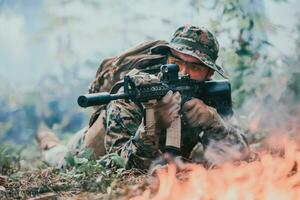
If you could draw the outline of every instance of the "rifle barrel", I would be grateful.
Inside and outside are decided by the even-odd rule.
[[[100,93],[88,94],[79,96],[77,100],[78,105],[82,107],[87,107],[91,106],[100,105],[106,104],[113,100],[122,99],[127,99],[131,96],[127,94],[111,94],[107,92],[102,92]]]

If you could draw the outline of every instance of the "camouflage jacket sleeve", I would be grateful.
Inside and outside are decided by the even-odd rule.
[[[107,105],[106,113],[106,127],[107,129],[105,139],[105,147],[108,153],[112,153],[115,152],[122,156],[125,160],[126,168],[131,168],[148,169],[151,163],[152,159],[156,158],[158,153],[158,149],[153,148],[150,142],[147,142],[147,138],[142,138],[140,137],[144,131],[143,120],[143,112],[141,108],[132,102],[125,102],[125,100],[116,100]]]
[[[227,161],[232,161],[244,159],[248,157],[249,153],[248,143],[246,138],[241,128],[238,127],[234,122],[235,118],[227,119],[222,119],[219,115],[218,123],[214,123],[214,126],[206,127],[208,128],[203,129],[203,133],[201,137],[202,144],[204,148],[204,155],[206,162],[210,165],[217,165]]]

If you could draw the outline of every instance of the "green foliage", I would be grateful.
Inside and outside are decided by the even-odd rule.
[[[121,168],[125,168],[125,163],[124,158],[120,156],[116,153],[110,153],[112,154],[108,154],[102,157],[102,158],[97,162],[101,165],[105,167],[116,166],[114,167]]]
[[[240,108],[248,97],[254,97],[260,88],[264,87],[264,83],[262,80],[270,75],[271,71],[270,65],[273,60],[268,57],[267,47],[271,46],[267,40],[266,33],[274,30],[273,26],[265,16],[264,10],[261,8],[264,2],[260,1],[238,0],[217,0],[213,8],[219,11],[218,18],[212,21],[212,26],[215,32],[224,34],[230,42],[228,47],[220,49],[220,57],[222,63],[229,72],[232,85],[234,104],[235,108]]]
[[[11,157],[7,155],[7,148],[0,147],[0,170],[2,174],[6,174],[6,172],[10,170],[12,165],[12,159]]]
[[[92,163],[99,166],[99,167],[106,168],[115,168],[119,169],[121,168],[125,168],[125,163],[124,158],[123,158],[116,153],[107,154],[101,157],[101,159],[96,161],[92,159],[92,151],[89,149],[85,149],[83,152],[78,155],[74,156],[73,154],[69,153],[68,154],[66,157],[67,166],[75,167],[76,169],[80,169],[88,163]]]
[[[124,160],[116,154],[110,154],[103,157],[99,160],[92,160],[92,155],[90,150],[86,150],[81,154],[77,156],[68,155],[67,160],[69,167],[64,170],[49,168],[25,172],[13,170],[9,174],[7,173],[10,180],[9,185],[5,185],[7,191],[3,194],[12,199],[19,198],[26,198],[50,191],[52,192],[69,191],[77,190],[102,193],[108,195],[112,195],[114,189],[118,187],[119,182],[123,181],[126,176],[128,179],[128,174],[130,171],[125,170],[124,165]],[[13,169],[12,159],[9,157],[3,157],[9,150],[0,148],[0,158],[5,161],[5,169]],[[138,172],[132,171],[131,177]]]
[[[16,148],[8,144],[2,144],[4,145],[0,146],[0,174],[7,175],[9,175],[15,172],[20,169],[20,154],[24,147]]]
[[[295,49],[293,54],[285,57],[283,61],[284,65],[286,65],[286,70],[285,68],[286,73],[288,76],[288,81],[285,83],[287,84],[286,89],[281,98],[289,101],[292,100],[298,102],[300,97],[300,69],[299,65],[300,61],[300,53],[299,55],[300,49],[300,20],[294,30],[295,35],[296,33],[295,44]],[[290,97],[290,99],[286,99],[286,97]]]
[[[92,160],[92,151],[90,149],[86,149],[79,155],[75,155],[77,156],[73,155],[70,151],[67,155],[65,159],[66,159],[67,165],[73,167],[77,168],[87,163],[91,160]]]
[[[90,191],[96,191],[100,189],[101,191],[105,191],[106,189],[114,179],[118,178],[125,169],[125,164],[124,159],[117,154],[116,153],[108,154],[104,156],[99,160],[92,160],[92,152],[90,149],[86,149],[79,155],[74,156],[70,153],[66,156],[67,165],[71,167],[71,171],[67,174],[71,178],[79,182],[85,190]]]
[[[216,0],[213,9],[219,10],[217,19],[212,20],[212,26],[219,35],[225,34],[229,42],[227,48],[220,49],[220,57],[222,63],[229,71],[233,92],[234,104],[236,108],[241,108],[248,97],[264,101],[268,99],[279,99],[284,102],[290,102],[289,97],[298,103],[300,95],[300,72],[299,68],[300,58],[300,22],[294,31],[298,36],[295,41],[295,53],[284,58],[283,62],[278,62],[279,58],[275,60],[269,57],[266,47],[270,46],[269,42],[265,40],[257,41],[256,34],[258,29],[263,33],[273,31],[271,24],[262,12],[250,12],[245,4],[246,0]],[[0,173],[10,177],[13,188],[8,188],[7,193],[16,192],[16,198],[25,198],[29,195],[34,195],[50,191],[65,191],[78,189],[82,191],[95,191],[105,193],[109,193],[117,188],[117,183],[125,177],[128,179],[128,173],[125,169],[124,159],[115,153],[109,154],[96,161],[92,159],[92,152],[88,149],[76,156],[68,154],[66,158],[68,170],[46,169],[26,173],[18,171],[20,167],[20,150],[3,144],[0,148]],[[65,71],[65,77],[47,76],[41,82],[41,88],[29,94],[22,95],[22,99],[14,100],[18,106],[13,106],[9,113],[24,109],[33,108],[31,112],[25,112],[26,116],[31,116],[32,124],[36,123],[34,116],[52,120],[51,125],[59,132],[71,132],[68,123],[73,116],[80,111],[75,104],[70,105],[70,99],[76,99],[78,93],[84,92],[90,80],[81,80],[77,73],[78,69]],[[22,117],[17,119],[12,115],[8,121],[0,121],[0,140],[6,136],[7,132],[15,128],[19,138],[26,137],[32,138],[32,134],[26,134],[25,129],[32,126],[25,125],[16,128],[16,124],[21,122]],[[60,27],[65,27],[71,30],[72,26],[82,20],[74,16],[58,17],[52,16],[47,30],[55,30]],[[48,103],[57,101],[60,107],[56,114]],[[60,60],[63,64],[68,60],[68,54],[61,54]],[[271,88],[277,84],[283,91],[275,91]],[[285,0],[273,0],[277,2],[288,2]],[[68,4],[72,1],[59,1]],[[98,4],[93,0],[87,2]],[[199,5],[193,0],[193,5]],[[60,119],[55,120],[56,116]]]

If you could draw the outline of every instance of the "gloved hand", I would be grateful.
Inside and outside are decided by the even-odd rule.
[[[185,103],[182,108],[182,111],[185,119],[188,124],[191,128],[201,127],[204,129],[214,126],[218,125],[219,126],[223,121],[222,119],[217,112],[215,108],[209,106],[199,99],[195,98],[193,98]]]
[[[156,124],[156,128],[159,130],[161,129],[165,129],[169,127],[174,119],[179,116],[178,112],[179,112],[181,104],[181,96],[179,92],[172,93],[174,92],[170,91],[160,100],[157,103],[154,107]]]

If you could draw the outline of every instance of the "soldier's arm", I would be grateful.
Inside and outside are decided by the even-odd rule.
[[[197,133],[200,133],[201,142],[204,148],[204,159],[208,161],[208,163],[219,164],[226,161],[238,160],[242,159],[247,155],[248,151],[248,147],[246,139],[243,135],[243,131],[236,126],[235,127],[231,121],[221,118],[216,109],[207,105],[199,99],[194,98],[188,101],[183,105],[182,110],[184,116],[187,122],[190,127],[198,129]]]
[[[153,148],[153,146],[148,142],[148,138],[141,138],[140,135],[145,135],[140,133],[144,131],[143,120],[143,112],[141,108],[132,102],[125,102],[125,100],[117,100],[112,102],[107,106],[106,113],[106,127],[105,146],[108,153],[116,152],[117,153],[124,158],[126,164],[126,168],[131,168],[148,169],[150,165],[152,160],[158,155],[158,149]]]

